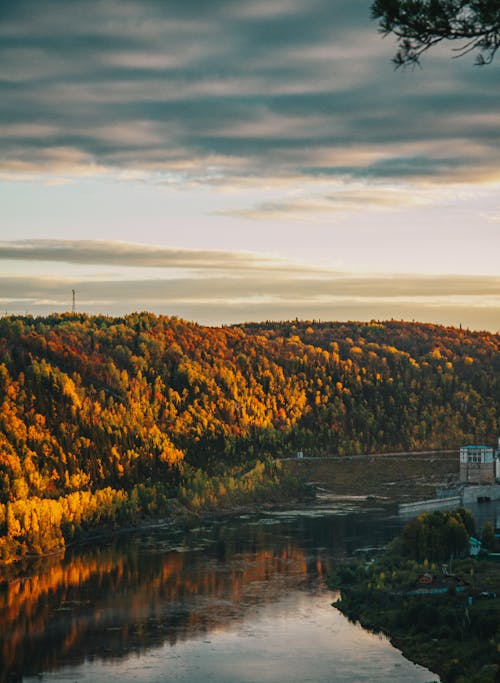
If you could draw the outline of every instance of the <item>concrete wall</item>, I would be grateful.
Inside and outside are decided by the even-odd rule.
[[[466,463],[460,462],[460,481],[466,483],[468,482],[478,484],[493,484],[495,480],[495,463],[493,462],[481,463],[468,462]]]
[[[398,505],[399,514],[403,515],[408,514],[418,514],[424,512],[442,509],[452,509],[455,507],[460,507],[462,503],[462,499],[459,495],[454,497],[446,498],[432,499],[403,504]]]
[[[492,485],[490,486],[465,486],[463,492],[463,504],[471,503],[475,503],[479,497],[491,498],[489,500],[500,500],[500,485]]]

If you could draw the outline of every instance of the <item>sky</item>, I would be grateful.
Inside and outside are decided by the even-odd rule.
[[[0,315],[71,311],[73,288],[77,312],[119,315],[143,309],[214,325],[269,319],[371,320],[404,319],[500,331],[500,56],[490,66],[474,66],[474,54],[454,59],[453,45],[442,45],[422,58],[422,68],[393,70],[395,41],[379,34],[367,0],[19,0],[0,3]]]

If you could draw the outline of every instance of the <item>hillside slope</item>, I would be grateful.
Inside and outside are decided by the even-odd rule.
[[[450,447],[473,441],[492,441],[500,431],[500,335],[414,323],[265,323],[211,329],[177,319],[144,313],[118,318],[63,314],[44,318],[10,317],[0,318],[0,506],[0,533],[17,534],[17,522],[9,517],[8,502],[55,499],[79,493],[80,497],[71,503],[79,508],[90,505],[88,496],[102,496],[102,507],[117,506],[138,486],[165,486],[164,497],[177,490],[187,464],[212,475],[263,456],[286,454],[302,448],[309,454],[345,454]]]
[[[71,489],[109,485],[125,487],[159,476],[172,476],[172,466],[185,458],[192,464],[205,467],[215,462],[238,463],[264,453],[281,454],[300,447],[311,453],[328,452],[338,454],[456,446],[463,442],[493,440],[500,431],[500,336],[421,324],[391,323],[275,323],[209,329],[175,319],[139,314],[120,318],[63,315],[44,318],[2,318],[0,322],[0,502],[27,495],[52,496]]]

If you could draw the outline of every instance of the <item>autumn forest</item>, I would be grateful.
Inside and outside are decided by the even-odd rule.
[[[0,323],[0,560],[6,562],[28,555],[54,551],[96,526],[124,524],[144,516],[233,505],[246,500],[273,501],[284,495],[299,495],[297,483],[283,476],[276,456],[288,456],[301,449],[308,455],[355,455],[363,453],[454,447],[466,442],[491,442],[500,432],[500,334],[397,321],[364,323],[272,322],[212,328],[142,312],[119,318],[67,314],[44,317],[2,317]]]

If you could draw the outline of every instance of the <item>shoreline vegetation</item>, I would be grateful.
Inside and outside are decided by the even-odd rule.
[[[387,463],[374,457],[369,478],[366,460],[341,462],[325,472],[279,461],[301,450],[314,457],[329,453],[342,457],[373,453],[455,448],[465,442],[492,441],[500,431],[499,402],[500,334],[397,321],[346,322],[285,321],[212,328],[148,313],[136,313],[116,318],[67,313],[44,317],[10,316],[0,317],[0,562],[8,563],[25,556],[55,552],[96,528],[116,528],[136,523],[143,517],[176,518],[206,510],[295,500],[306,494],[308,481],[324,482],[331,493],[351,494],[364,486],[366,493],[390,499],[390,486],[401,491],[405,480],[414,479],[410,457]],[[424,478],[443,461],[438,457]],[[416,495],[420,496],[426,483],[422,478]]]
[[[137,484],[130,493],[109,488],[94,492],[79,492],[51,501],[36,498],[9,504],[0,504],[0,525],[8,523],[7,532],[0,540],[0,572],[4,573],[7,566],[25,559],[29,561],[63,552],[68,547],[116,533],[139,529],[157,521],[189,526],[201,517],[210,518],[258,510],[268,507],[276,508],[314,500],[317,494],[333,495],[338,499],[357,499],[359,504],[376,502],[390,505],[408,498],[414,499],[428,492],[430,486],[446,484],[457,479],[458,467],[456,455],[431,453],[388,455],[397,468],[391,467],[391,480],[387,482],[387,465],[382,454],[356,459],[290,459],[283,462],[269,458],[211,475],[183,464],[180,468],[180,480],[176,487],[159,484],[152,486]]]
[[[280,461],[258,460],[250,468],[242,466],[211,476],[199,469],[193,469],[186,465],[181,467],[181,477],[175,491],[161,483],[149,486],[138,484],[130,492],[108,488],[92,492],[76,492],[54,500],[33,498],[0,505],[0,527],[6,526],[6,534],[0,538],[0,567],[22,560],[62,552],[69,545],[88,540],[90,535],[104,535],[128,528],[139,528],[141,524],[164,518],[178,524],[188,524],[202,516],[212,516],[264,506],[277,506],[310,499],[315,496],[311,487],[283,471]]]
[[[407,524],[401,536],[396,539],[377,557],[339,565],[329,579],[330,588],[340,591],[340,599],[333,605],[351,620],[374,632],[383,632],[404,656],[438,674],[444,683],[497,683],[500,679],[500,624],[498,618],[500,603],[500,564],[484,559],[468,558],[469,537],[475,533],[474,520],[468,511],[461,509],[455,511],[424,513]],[[483,530],[483,541],[494,551],[496,542],[492,525],[488,523]]]
[[[180,479],[176,486],[137,484],[130,493],[109,488],[94,492],[79,492],[51,501],[36,498],[0,505],[0,525],[8,523],[7,532],[0,540],[0,572],[4,573],[7,566],[24,559],[32,560],[63,552],[67,547],[112,534],[138,529],[158,521],[189,526],[201,517],[210,518],[312,501],[318,495],[331,495],[340,500],[356,498],[359,504],[376,502],[389,505],[408,498],[415,499],[428,493],[430,486],[443,485],[458,478],[458,462],[456,454],[421,454],[391,455],[391,476],[388,482],[387,464],[382,455],[350,459],[294,459],[281,461],[268,458],[249,464],[211,475],[182,463],[180,469]]]

